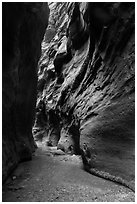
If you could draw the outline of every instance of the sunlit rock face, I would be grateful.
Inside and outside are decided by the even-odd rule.
[[[43,38],[48,22],[49,9],[47,3],[2,3],[2,24],[3,28],[2,43],[2,60],[3,64],[2,83],[3,96],[2,101],[2,107],[3,113],[2,117],[3,151],[3,181],[5,180],[13,168],[21,161],[30,160],[32,156],[32,152],[34,149],[34,142],[32,134],[32,127],[34,119],[34,115],[36,99],[37,75],[37,65],[39,58],[41,54],[41,42]]]
[[[53,3],[49,4],[51,11],[49,20],[48,35],[46,33],[42,46],[43,51],[39,64],[38,100],[37,101],[37,115],[35,128],[44,128],[45,136],[47,133],[47,144],[56,146],[66,152],[70,152],[82,155],[84,166],[86,170],[109,179],[117,181],[134,188],[134,128],[135,88],[134,84],[135,76],[134,70],[135,58],[135,47],[134,28],[135,26],[134,3],[76,3]],[[39,117],[42,121],[44,125],[39,126]]]

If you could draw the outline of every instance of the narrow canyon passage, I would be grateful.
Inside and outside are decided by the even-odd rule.
[[[44,145],[46,144],[38,143],[39,148],[36,151],[32,161],[21,163],[17,169],[13,172],[11,176],[7,181],[3,189],[3,201],[6,202],[57,202],[61,201],[68,202],[85,202],[119,202],[129,202],[134,201],[134,193],[127,188],[110,181],[94,176],[84,171],[82,167],[82,162],[79,156],[73,155],[65,155],[61,150],[57,150],[56,147],[48,147]]]
[[[2,5],[2,101],[2,163],[3,201],[16,202],[45,201],[104,201],[127,201],[134,201],[135,183],[135,2],[129,2],[19,2],[9,3],[5,1]]]

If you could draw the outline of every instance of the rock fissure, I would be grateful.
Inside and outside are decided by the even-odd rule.
[[[125,186],[134,191],[135,171],[135,132],[135,73],[134,69],[135,61],[135,5],[133,2],[129,3],[119,2],[114,3],[110,2],[68,2],[30,3],[3,3],[3,45],[2,49],[3,53],[3,104],[2,108],[3,112],[3,181],[5,181],[11,172],[19,162],[31,160],[37,143],[42,148],[48,148],[63,152],[69,157],[74,155],[81,156],[83,163],[83,168],[88,172],[94,175],[116,182]]]

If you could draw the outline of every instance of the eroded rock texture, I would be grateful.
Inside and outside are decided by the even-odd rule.
[[[135,99],[134,96],[135,88],[134,84],[135,76],[134,72],[135,54],[135,48],[134,29],[135,25],[134,7],[134,3],[76,3],[50,3],[51,10],[48,30],[49,36],[45,35],[45,39],[42,44],[43,51],[42,56],[39,62],[39,75],[38,90],[37,113],[35,129],[41,126],[47,136],[49,145],[57,146],[66,152],[72,152],[77,154],[81,154],[85,168],[90,172],[109,179],[114,180],[134,188],[134,103]]]
[[[2,17],[3,35],[2,42],[3,48],[2,46],[3,58],[2,57],[3,64],[2,83],[3,97],[2,99],[3,121],[2,120],[3,127],[3,182],[14,167],[17,165],[18,162],[31,159],[34,148],[34,142],[32,134],[32,127],[34,119],[34,114],[36,99],[37,75],[37,65],[39,58],[41,54],[41,42],[43,38],[48,22],[49,9],[47,3],[3,3],[2,6],[3,11]]]

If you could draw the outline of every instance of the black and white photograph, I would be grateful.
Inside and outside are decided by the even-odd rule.
[[[135,202],[135,1],[123,2],[102,2],[95,1],[85,2],[63,2],[59,1],[49,2],[17,2],[1,1],[2,11],[1,17],[2,25],[2,198],[2,202],[109,202]]]

